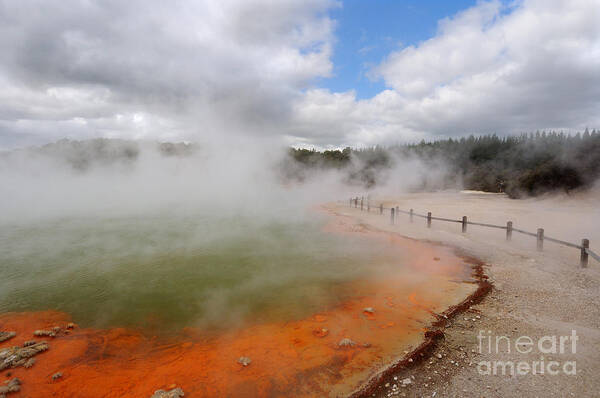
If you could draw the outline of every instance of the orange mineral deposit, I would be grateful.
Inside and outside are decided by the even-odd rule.
[[[154,336],[142,330],[119,328],[97,329],[72,325],[68,314],[52,311],[0,314],[0,330],[17,332],[17,336],[0,344],[0,349],[20,345],[29,340],[48,341],[50,348],[36,356],[37,362],[30,368],[20,367],[1,371],[4,379],[8,372],[22,380],[21,397],[113,397],[148,398],[158,389],[182,388],[187,396],[212,397],[308,397],[345,395],[357,390],[377,372],[419,345],[423,339],[423,330],[435,320],[435,314],[457,304],[477,288],[472,284],[456,283],[451,280],[465,276],[464,260],[454,255],[451,250],[360,228],[366,239],[385,239],[403,248],[411,264],[402,272],[350,282],[356,296],[304,318],[278,322],[258,323],[218,332],[190,328],[168,335]],[[356,227],[347,220],[339,218],[327,227],[339,233],[355,234]],[[33,337],[32,331],[56,327],[62,331],[55,337]],[[347,338],[356,344],[340,346],[339,342]],[[249,359],[246,367],[237,361],[242,357]],[[58,371],[63,377],[52,379]],[[440,258],[434,265],[433,257]]]

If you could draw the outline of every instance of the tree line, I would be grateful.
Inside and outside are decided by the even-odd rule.
[[[506,192],[510,197],[533,196],[553,191],[570,191],[590,187],[600,176],[600,131],[586,129],[583,133],[569,134],[553,131],[540,131],[513,136],[484,135],[445,139],[386,147],[376,147],[360,149],[327,150],[323,151],[291,148],[284,169],[286,178],[301,180],[307,177],[311,171],[333,169],[341,171],[345,182],[371,188],[385,182],[388,171],[408,160],[417,160],[426,169],[444,169],[441,181],[432,186],[428,180],[428,173],[424,173],[420,186],[413,189],[442,189],[460,186],[467,189],[495,192]]]

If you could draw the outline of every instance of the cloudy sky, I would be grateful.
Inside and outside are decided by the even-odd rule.
[[[573,130],[600,127],[600,0],[449,1],[349,0],[188,0],[158,1],[136,0],[0,0],[0,149],[47,143],[65,137],[76,139],[108,137],[178,141],[234,140],[242,137],[301,146],[333,147],[385,144],[476,133],[508,134],[541,129]]]

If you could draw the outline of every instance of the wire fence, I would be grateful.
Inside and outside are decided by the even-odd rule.
[[[427,220],[427,227],[430,228],[433,220],[438,221],[458,223],[462,224],[462,233],[467,233],[467,226],[471,225],[483,227],[501,229],[506,231],[506,240],[511,241],[513,232],[515,232],[537,238],[537,250],[542,252],[544,241],[547,241],[580,250],[580,266],[584,268],[587,267],[590,256],[600,263],[600,256],[589,248],[589,239],[582,239],[580,245],[554,238],[545,235],[543,228],[538,228],[536,233],[531,232],[513,227],[512,221],[508,221],[505,226],[492,224],[469,221],[466,215],[461,220],[439,217],[434,217],[430,211],[426,215],[415,213],[412,208],[409,211],[403,210],[398,207],[384,207],[382,202],[375,206],[370,200],[365,201],[364,197],[360,198],[350,198],[350,207],[360,208],[361,212],[365,210],[369,212],[373,209],[377,211],[383,216],[384,211],[390,211],[390,223],[394,224],[396,219],[400,213],[409,215],[409,221],[412,223],[415,217],[419,218],[423,218]]]

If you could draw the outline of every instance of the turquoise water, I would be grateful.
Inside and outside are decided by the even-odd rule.
[[[256,322],[299,318],[335,305],[355,292],[348,291],[346,282],[359,278],[370,277],[385,268],[398,266],[400,259],[381,244],[321,231],[325,221],[323,217],[312,216],[303,220],[258,219],[249,217],[220,217],[204,214],[157,214],[150,216],[69,218],[30,225],[0,226],[0,312],[17,311],[57,310],[69,313],[79,325],[97,327],[120,326],[168,330],[197,326],[207,329],[219,329]]]

